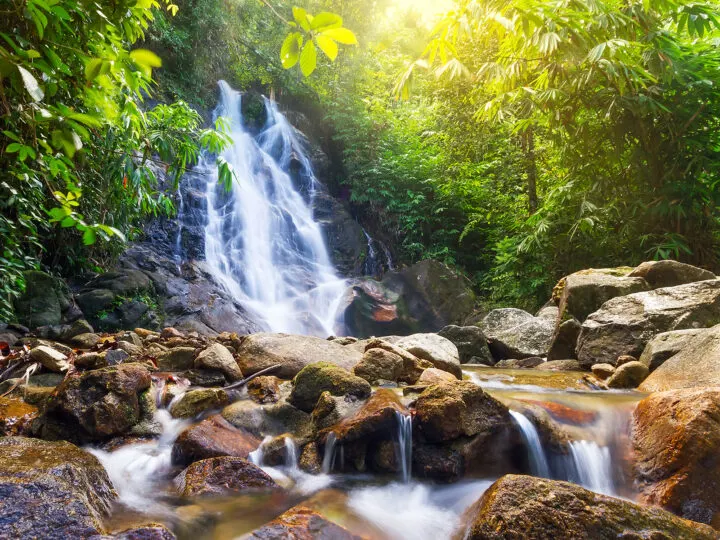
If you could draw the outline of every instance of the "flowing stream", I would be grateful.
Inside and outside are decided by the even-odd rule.
[[[272,100],[264,99],[267,123],[257,136],[253,136],[245,126],[242,114],[242,95],[222,80],[220,84],[220,103],[215,113],[229,120],[232,145],[221,155],[234,169],[236,180],[228,193],[218,183],[215,163],[204,163],[208,178],[205,190],[207,205],[207,223],[205,229],[205,256],[213,277],[230,292],[236,300],[256,315],[269,331],[328,336],[342,328],[342,321],[338,319],[338,309],[346,288],[346,282],[337,275],[328,252],[320,225],[314,220],[312,206],[318,183],[302,140]]]

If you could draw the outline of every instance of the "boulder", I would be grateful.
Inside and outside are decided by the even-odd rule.
[[[621,389],[624,388],[635,388],[641,384],[644,379],[648,376],[649,370],[646,365],[637,361],[629,361],[618,366],[612,375],[607,379],[606,383],[609,388]]]
[[[397,381],[409,384],[415,384],[425,369],[433,367],[433,364],[426,360],[420,359],[415,356],[404,349],[396,346],[389,342],[382,339],[374,338],[367,341],[364,349],[366,352],[372,349],[378,348],[392,353],[402,358],[403,365],[401,373]]]
[[[182,394],[178,399],[173,401],[170,411],[172,415],[177,418],[192,418],[208,410],[220,409],[229,404],[229,399],[228,395],[224,390],[217,388],[205,388],[201,389],[191,390]]]
[[[464,514],[462,528],[456,532],[455,538],[466,540],[524,538],[551,539],[570,538],[595,538],[600,539],[623,538],[708,540],[717,538],[718,534],[708,526],[687,521],[658,508],[642,507],[627,501],[598,494],[571,483],[516,475],[506,475],[495,482]]]
[[[190,427],[180,433],[172,448],[172,462],[177,465],[186,466],[196,461],[223,456],[229,456],[247,459],[250,452],[258,448],[261,442],[258,438],[246,431],[236,428],[220,415],[214,415]]]
[[[581,327],[581,325],[576,319],[572,318],[562,322],[558,325],[553,335],[549,349],[547,353],[547,359],[550,361],[555,360],[574,359],[576,356],[576,350],[577,342]]]
[[[2,437],[0,443],[0,538],[38,538],[63,540],[69,538],[85,538],[104,533],[103,520],[116,496],[111,483],[105,470],[96,457],[67,442],[49,442],[36,439],[15,437]]]
[[[602,380],[604,380],[612,376],[616,369],[614,365],[603,363],[595,364],[591,367],[592,374]]]
[[[651,372],[658,368],[669,358],[680,352],[700,334],[706,329],[689,329],[659,333],[648,342],[639,359],[639,361],[645,364]]]
[[[720,324],[703,331],[686,344],[681,351],[668,359],[645,379],[638,389],[644,392],[656,392],[674,389],[715,386],[720,386]]]
[[[365,443],[375,437],[388,437],[398,430],[398,415],[408,416],[409,412],[400,402],[395,393],[387,389],[379,389],[363,404],[355,414],[326,430],[322,438],[332,431],[338,443],[348,443],[361,440]]]
[[[458,378],[462,378],[462,372],[459,357],[458,349],[451,341],[437,334],[414,334],[398,339],[394,344],[398,347],[403,349],[409,352],[416,357],[430,362],[435,368],[443,370],[453,374]]]
[[[77,296],[76,300],[84,315],[91,318],[95,318],[112,309],[115,299],[115,294],[111,291],[107,289],[94,289],[82,293]]]
[[[372,384],[379,380],[397,381],[402,374],[403,366],[403,360],[399,355],[381,348],[373,348],[365,351],[361,360],[353,369],[353,373]]]
[[[488,344],[491,352],[496,359],[513,358],[522,358],[535,356],[546,357],[556,325],[548,319],[536,317],[522,310],[513,308],[504,308],[491,311],[483,320],[480,325],[488,339]]]
[[[209,369],[218,370],[224,373],[227,379],[232,382],[242,379],[243,373],[234,357],[226,347],[218,343],[214,343],[203,351],[195,358],[194,365],[196,369]]]
[[[635,474],[644,502],[661,506],[687,519],[710,524],[716,528],[720,528],[720,499],[717,494],[720,483],[720,387],[700,389],[685,389],[654,393],[639,402],[634,412],[632,437],[635,454]]]
[[[589,314],[595,312],[607,301],[616,297],[649,290],[651,286],[641,277],[627,277],[630,268],[594,269],[583,270],[567,276],[562,279],[562,292],[559,299],[560,319],[564,320],[570,318],[574,318],[581,322],[585,320]]]
[[[458,379],[452,374],[446,371],[440,370],[436,368],[428,368],[423,371],[417,382],[418,385],[425,385],[440,384],[446,382],[452,382]]]
[[[157,365],[159,370],[178,371],[192,369],[195,363],[195,347],[175,347],[160,355],[157,359]],[[232,358],[232,363],[237,366],[236,362]]]
[[[75,347],[81,349],[91,349],[100,342],[100,336],[94,333],[83,333],[74,336],[67,341]]]
[[[355,536],[347,530],[324,517],[315,510],[302,506],[296,506],[282,514],[272,521],[249,533],[240,537],[239,540],[275,540],[279,539],[310,540],[314,539],[323,540],[361,540],[361,537]]]
[[[78,319],[69,325],[65,325],[62,332],[59,337],[60,340],[65,341],[71,340],[73,338],[82,334],[90,334],[94,333],[94,329],[88,321],[84,319]]]
[[[29,354],[30,358],[33,362],[38,362],[49,371],[60,373],[68,370],[69,366],[68,358],[66,355],[47,346],[39,346],[32,349]]]
[[[708,327],[715,324],[720,317],[720,280],[711,280],[637,293],[611,299],[586,319],[582,325],[577,348],[578,358],[582,364],[588,368],[595,363],[609,363],[614,365],[618,356],[627,355],[639,357],[647,344],[655,335],[666,331]]]
[[[146,366],[131,363],[89,371],[69,374],[57,388],[56,393],[50,398],[45,411],[36,423],[40,435],[47,439],[64,439],[81,442],[95,441],[126,433],[130,428],[144,419],[149,419],[153,413],[154,403],[150,395],[151,379]]]
[[[43,272],[35,270],[23,271],[23,277],[25,281],[25,290],[14,302],[14,311],[18,321],[25,326],[32,328],[49,325],[57,325],[61,323],[63,314],[70,306],[69,294],[65,285],[60,279]]]
[[[322,393],[326,391],[335,396],[343,396],[347,395],[362,399],[368,397],[372,390],[370,384],[365,380],[336,365],[325,362],[317,362],[302,369],[293,380],[293,389],[288,399],[289,403],[301,410],[308,412],[312,411]]]
[[[278,487],[271,477],[261,469],[244,458],[225,456],[199,460],[191,464],[176,477],[174,481],[179,494],[186,497],[192,497],[211,494],[220,495],[235,492],[247,493],[248,490],[259,489],[272,489]]]
[[[644,279],[653,288],[659,288],[670,287],[695,282],[716,279],[716,276],[710,271],[672,260],[663,260],[661,261],[650,261],[642,263],[629,274],[630,277],[639,277]]]
[[[143,272],[138,270],[128,269],[120,269],[120,270],[103,274],[90,281],[86,286],[89,289],[103,289],[112,291],[116,295],[127,297],[137,293],[148,291],[152,289],[152,280]]]
[[[487,340],[481,328],[477,326],[464,326],[448,325],[441,330],[438,334],[452,342],[458,349],[460,363],[463,364],[470,362],[474,357],[481,359],[474,361],[491,365],[495,362],[494,361],[487,344]]]
[[[333,364],[350,371],[362,358],[362,352],[356,348],[348,347],[318,337],[282,334],[264,333],[258,333],[244,337],[238,351],[238,362],[242,371],[246,375],[251,375],[263,369],[277,364],[281,366],[274,374],[281,378],[290,379],[299,373],[304,367],[317,362],[324,362]]]

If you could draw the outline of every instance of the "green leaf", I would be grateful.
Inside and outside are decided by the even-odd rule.
[[[96,233],[94,229],[88,227],[85,230],[82,237],[83,243],[85,245],[93,245],[96,241]]]
[[[321,35],[325,36],[338,42],[342,44],[351,45],[357,45],[357,40],[355,34],[347,28],[331,28],[321,32]]]
[[[326,36],[322,35],[317,35],[316,40],[317,44],[319,47],[331,61],[335,61],[338,54],[338,46],[336,42],[330,38]]]
[[[304,30],[309,31],[311,30],[310,21],[309,23],[308,16],[306,10],[298,7],[293,7],[293,16],[295,20]]]
[[[303,75],[307,77],[313,73],[316,68],[317,62],[317,51],[313,41],[308,41],[303,48],[300,58],[300,67]]]
[[[153,52],[149,50],[145,49],[136,49],[130,52],[130,56],[133,61],[140,66],[146,68],[156,68],[161,66],[162,62],[160,58]]]
[[[33,75],[27,70],[21,66],[18,65],[17,68],[21,75],[25,88],[34,101],[40,101],[44,98],[44,93],[39,86],[37,81]]]
[[[282,66],[286,69],[292,68],[298,61],[300,57],[300,51],[303,41],[303,37],[299,32],[295,32],[288,35],[282,45],[280,54]]]
[[[23,146],[22,144],[18,143],[12,143],[6,147],[6,153],[15,153],[19,151]]]
[[[99,58],[91,58],[87,63],[85,67],[85,76],[87,81],[92,81],[99,76],[103,65],[103,60]]]
[[[311,29],[317,31],[333,28],[338,28],[342,26],[343,21],[342,17],[334,13],[326,12],[321,12],[313,18],[310,24]]]

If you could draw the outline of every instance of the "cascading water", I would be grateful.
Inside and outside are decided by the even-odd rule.
[[[346,288],[346,282],[338,276],[331,262],[320,225],[313,218],[312,204],[318,182],[298,134],[279,110],[276,103],[266,99],[267,124],[256,138],[244,127],[241,109],[242,96],[222,80],[220,86],[221,98],[217,113],[229,120],[232,144],[221,156],[233,167],[236,177],[229,194],[217,183],[217,167],[206,164],[209,178],[206,187],[207,209],[207,224],[205,230],[205,256],[212,274],[241,304],[255,314],[270,331],[328,336],[339,330],[338,310]]]
[[[521,413],[514,411],[509,412],[519,427],[528,451],[530,468],[533,475],[541,477],[550,478],[550,468],[535,425],[526,417]]]
[[[398,433],[397,448],[398,458],[401,468],[402,479],[404,483],[409,483],[411,475],[412,453],[412,416],[402,414],[396,411],[396,417],[398,424]]]
[[[610,449],[606,446],[600,446],[597,442],[588,440],[579,440],[570,442],[570,452],[577,477],[577,483],[593,491],[607,495],[616,495],[616,489],[614,484]]]

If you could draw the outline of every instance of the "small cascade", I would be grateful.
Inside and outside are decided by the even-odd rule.
[[[593,491],[607,495],[618,495],[614,483],[610,449],[606,446],[601,446],[597,442],[588,440],[579,440],[570,442],[570,453],[573,463],[574,471],[577,476],[576,482]]]
[[[322,466],[322,472],[325,474],[330,474],[332,470],[334,464],[336,447],[336,436],[334,432],[331,432],[327,437],[325,444]]]
[[[392,271],[396,270],[389,248],[382,242],[374,238],[363,228],[361,229],[366,237],[368,249],[366,258],[362,270],[363,274],[369,276],[380,277],[388,270]]]
[[[286,450],[286,459],[285,466],[291,471],[298,471],[298,450],[297,445],[292,437],[286,437],[284,438],[284,442]]]
[[[396,412],[396,416],[398,423],[397,452],[398,456],[398,460],[401,466],[402,481],[407,484],[410,480],[412,471],[411,469],[412,461],[412,416]]]
[[[528,452],[531,473],[535,476],[547,478],[551,477],[550,469],[547,458],[535,426],[526,416],[518,412],[510,410],[510,413],[520,430]]]
[[[184,206],[183,191],[181,188],[180,183],[178,183],[177,195],[178,197],[176,223],[177,221],[177,230],[174,248],[174,258],[178,271],[181,272],[181,266],[184,256],[182,248],[182,236],[184,221]]]
[[[272,436],[266,436],[260,444],[257,449],[253,451],[248,454],[248,458],[250,462],[259,467],[262,467],[264,464],[264,446],[272,440]]]

